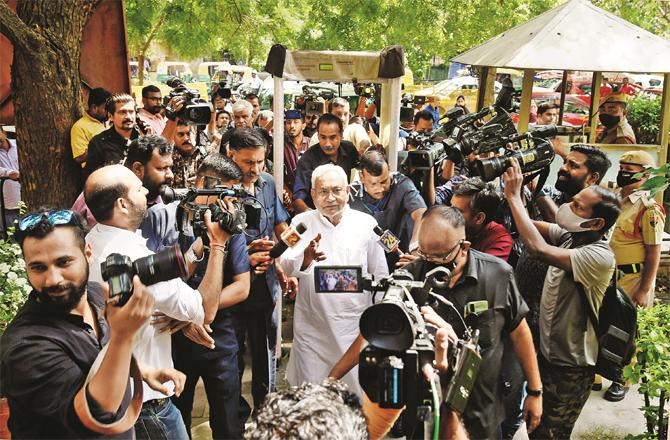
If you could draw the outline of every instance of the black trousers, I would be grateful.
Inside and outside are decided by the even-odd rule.
[[[213,439],[242,439],[244,423],[239,418],[240,378],[238,371],[238,353],[233,353],[216,357],[211,359],[193,358],[173,353],[174,367],[185,374],[187,378],[183,393],[178,397],[173,397],[173,401],[181,413],[190,439],[191,419],[195,389],[199,378],[202,377],[210,409],[210,424]]]
[[[243,355],[248,347],[251,356],[252,384],[251,388],[254,408],[259,408],[268,392],[274,391],[276,366],[275,354],[277,331],[277,327],[273,317],[274,307],[270,304],[264,304],[263,306],[247,307],[236,312],[235,324],[239,350],[238,363],[240,382],[245,368],[245,363]],[[240,417],[243,422],[250,414],[250,405],[241,397],[240,402]]]

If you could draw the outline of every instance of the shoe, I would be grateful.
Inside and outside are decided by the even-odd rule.
[[[605,399],[612,402],[617,402],[623,400],[625,396],[627,389],[621,384],[614,382],[607,391],[604,396]]]
[[[592,391],[601,391],[602,389],[602,382],[598,383],[596,383],[594,382],[592,386]]]

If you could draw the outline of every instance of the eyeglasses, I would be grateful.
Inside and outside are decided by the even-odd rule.
[[[316,193],[319,197],[323,198],[327,197],[331,194],[332,194],[336,197],[340,196],[344,193],[345,189],[346,188],[340,187],[334,187],[332,188],[322,188],[316,191]]]
[[[204,188],[207,189],[212,189],[220,185],[222,180],[221,178],[213,176],[204,176]]]
[[[434,262],[448,262],[452,259],[448,258],[453,254],[455,250],[460,249],[465,241],[464,239],[460,239],[456,245],[449,251],[445,254],[441,255],[430,255],[426,254],[419,249],[417,253],[419,257],[427,261]]]

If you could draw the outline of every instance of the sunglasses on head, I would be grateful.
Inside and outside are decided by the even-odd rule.
[[[17,230],[17,235],[24,235],[35,229],[38,225],[46,223],[51,226],[68,225],[78,225],[79,223],[77,218],[74,212],[69,210],[50,210],[47,211],[29,214],[23,217],[18,221]]]

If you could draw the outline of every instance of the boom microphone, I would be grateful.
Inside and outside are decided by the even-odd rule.
[[[380,226],[376,225],[373,230],[380,237],[379,244],[384,248],[385,252],[390,253],[397,253],[398,256],[402,256],[403,252],[399,248],[400,240],[389,230],[382,230]]]
[[[280,239],[273,247],[269,252],[269,256],[274,259],[280,256],[286,251],[288,247],[293,247],[302,238],[300,234],[304,233],[307,229],[304,223],[300,223],[296,226],[295,230],[290,227],[285,230],[281,233]]]

